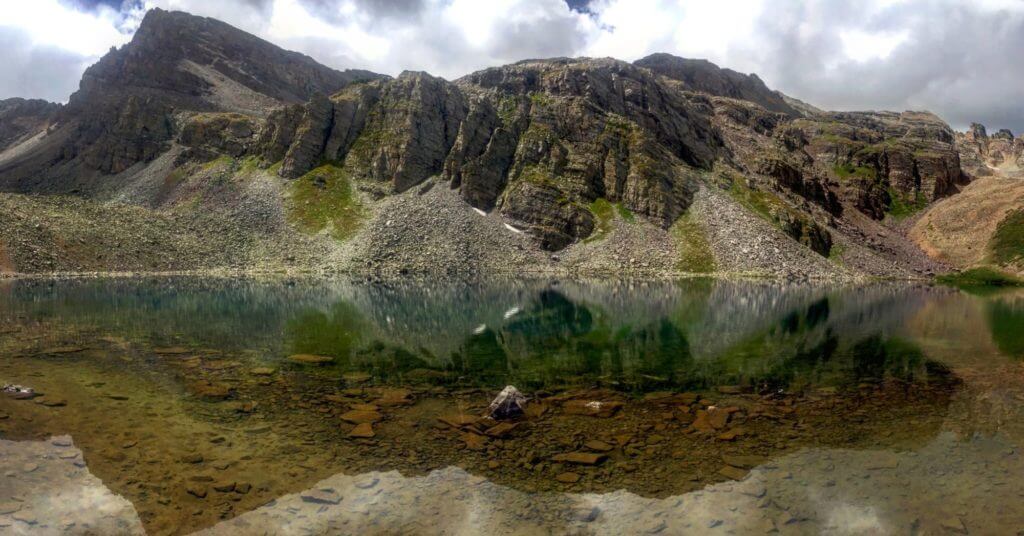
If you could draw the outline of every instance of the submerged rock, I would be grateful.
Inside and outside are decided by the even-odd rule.
[[[488,409],[488,415],[497,420],[507,419],[523,415],[527,400],[527,398],[513,386],[509,385],[503,389],[491,403]]]
[[[16,399],[26,399],[33,398],[36,394],[33,388],[14,384],[5,384],[2,389],[2,392]]]
[[[595,465],[603,461],[607,458],[607,455],[587,452],[571,452],[569,453],[558,454],[552,457],[553,461],[558,462],[585,465]]]
[[[308,354],[296,354],[288,357],[289,360],[294,362],[308,364],[324,364],[334,362],[334,357]]]
[[[349,433],[349,437],[367,439],[375,437],[375,433],[370,422],[364,422],[356,425]]]
[[[377,411],[373,411],[353,409],[341,415],[341,419],[352,424],[374,423],[383,420],[383,415]]]
[[[576,400],[569,400],[563,406],[564,411],[568,414],[575,415],[581,415],[605,418],[611,417],[623,407],[623,402],[619,401]]]

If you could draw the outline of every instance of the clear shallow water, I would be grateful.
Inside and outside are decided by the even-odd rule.
[[[181,279],[0,282],[0,382],[32,386],[42,395],[30,400],[0,399],[0,530],[63,533],[111,532],[188,533],[203,529],[225,534],[275,532],[450,533],[639,532],[928,533],[1011,533],[1023,527],[1020,405],[1024,392],[1024,296],[1012,293],[973,295],[945,288],[886,284],[857,288],[702,281],[635,283],[544,281],[382,286],[318,281],[244,281]],[[509,383],[530,395],[533,409],[509,431],[480,418],[492,396]],[[296,353],[330,357],[331,363],[313,365],[288,359]],[[565,454],[589,454],[583,465]]]

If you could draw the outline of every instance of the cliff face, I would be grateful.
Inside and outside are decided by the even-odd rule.
[[[668,228],[693,199],[693,168],[710,169],[722,142],[707,118],[707,101],[673,91],[649,71],[616,60],[557,60],[522,63],[475,73],[453,83],[421,73],[404,73],[396,79],[355,85],[328,99],[315,99],[302,108],[286,108],[273,114],[260,144],[261,155],[270,163],[283,156],[281,175],[292,179],[305,173],[322,161],[338,161],[353,178],[365,180],[382,195],[402,192],[440,173],[471,206],[486,211],[495,209],[524,226],[550,249],[559,249],[590,234],[596,225],[588,204],[602,198],[649,217]]]
[[[153,9],[148,12],[130,43],[119,49],[113,49],[85,71],[79,89],[53,118],[61,126],[61,143],[50,143],[45,155],[0,168],[7,188],[61,191],[68,175],[116,174],[152,160],[167,150],[179,130],[182,112],[234,112],[260,118],[282,104],[305,102],[317,93],[332,93],[352,82],[381,77],[367,71],[339,71],[320,65],[307,56],[287,51],[215,19]]]
[[[73,192],[85,197],[128,196],[147,206],[187,196],[181,191],[196,168],[224,158],[252,163],[281,182],[275,189],[310,182],[312,200],[337,193],[316,170],[326,167],[370,206],[441,184],[467,206],[496,217],[549,252],[605,237],[615,222],[637,219],[658,230],[660,243],[701,241],[699,221],[678,230],[702,188],[719,191],[708,199],[736,204],[805,247],[816,259],[855,249],[863,266],[904,262],[901,243],[877,241],[888,221],[909,215],[956,191],[969,179],[961,170],[961,154],[972,162],[1019,156],[1019,139],[975,133],[959,139],[936,115],[920,112],[825,113],[767,88],[760,79],[702,62],[658,53],[631,64],[613,59],[566,59],[530,60],[473,73],[453,82],[415,71],[391,78],[363,71],[336,71],[212,19],[152,9],[130,44],[111,52],[89,69],[67,106],[8,101],[0,104],[0,145],[19,149],[0,153],[0,188],[23,192]]]
[[[797,144],[805,143],[803,150],[811,157],[818,172],[829,174],[837,181],[839,195],[858,209],[876,219],[881,219],[888,213],[919,210],[936,200],[953,194],[969,180],[962,172],[952,129],[934,114],[919,112],[875,112],[871,113],[833,113],[794,122]]]

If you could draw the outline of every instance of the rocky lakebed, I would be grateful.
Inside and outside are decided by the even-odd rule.
[[[459,533],[470,526],[498,533],[908,533],[992,533],[1023,525],[1020,446],[1024,301],[1019,294],[972,295],[946,288],[892,283],[855,287],[700,280],[668,282],[499,281],[469,284],[387,286],[334,281],[149,278],[4,282],[0,290],[0,397],[0,527],[13,533],[71,534]],[[524,396],[512,414],[495,414],[489,404],[507,384]]]

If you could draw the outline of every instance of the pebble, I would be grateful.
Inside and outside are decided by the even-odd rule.
[[[206,497],[208,493],[206,486],[200,485],[190,485],[186,487],[186,492],[191,495],[197,498],[201,499]]]
[[[360,438],[373,438],[375,435],[375,433],[370,422],[364,422],[356,425],[349,433],[349,437]]]
[[[595,465],[603,461],[607,458],[607,455],[587,452],[572,452],[568,453],[558,454],[552,457],[552,461],[584,465]]]
[[[590,440],[584,443],[584,447],[590,450],[598,452],[607,452],[612,450],[615,448],[610,444],[600,440]]]
[[[572,483],[576,483],[580,481],[582,475],[572,472],[565,472],[557,475],[555,478],[558,482],[571,484]]]
[[[220,492],[225,493],[230,492],[235,490],[236,483],[232,481],[230,482],[223,482],[213,485],[214,490]]]
[[[587,523],[595,521],[599,516],[601,512],[600,508],[595,506],[593,507],[579,507],[574,509],[571,514],[571,518],[576,521]]]
[[[378,422],[383,419],[383,415],[380,413],[375,411],[359,410],[351,410],[339,416],[341,419],[352,424],[368,424]]]
[[[727,478],[734,480],[742,480],[747,476],[748,472],[747,470],[735,467],[728,465],[722,467],[719,471],[719,473]]]

